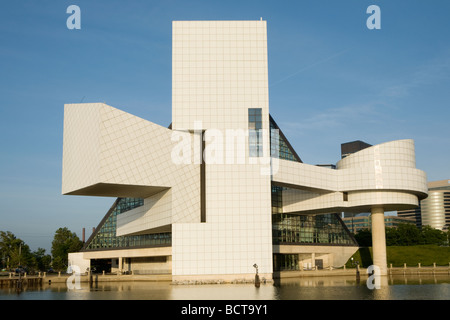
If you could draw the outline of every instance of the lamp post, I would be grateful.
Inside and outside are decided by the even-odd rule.
[[[20,242],[19,247],[19,266],[21,266],[21,252],[22,242]]]
[[[260,281],[258,273],[258,265],[256,263],[252,266],[256,269],[255,282],[255,287],[259,287],[260,285]]]
[[[354,261],[354,259],[355,258],[351,257],[351,262],[352,266],[356,266],[356,281],[358,285],[360,281],[359,262],[360,261]]]

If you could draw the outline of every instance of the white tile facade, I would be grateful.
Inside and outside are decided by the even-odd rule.
[[[338,162],[336,169],[332,169],[283,160],[279,160],[279,168],[277,173],[273,175],[272,180],[283,185],[294,185],[301,190],[291,189],[283,192],[283,212],[302,212],[313,211],[318,212],[345,211],[368,212],[372,206],[381,206],[386,210],[400,210],[406,208],[417,207],[419,199],[426,198],[427,192],[426,173],[415,168],[415,159],[414,142],[410,140],[398,140],[370,147],[350,155]],[[344,201],[344,193],[346,193],[346,198]]]
[[[118,219],[118,235],[140,232],[176,222],[200,222],[199,212],[200,208],[200,189],[199,164],[175,164],[172,160],[172,151],[177,143],[171,141],[173,131],[101,103],[94,104],[74,104],[65,106],[63,161],[63,178],[62,193],[97,196],[144,197],[144,206],[124,213]],[[179,134],[191,139],[191,133],[181,132]]]
[[[65,105],[62,191],[64,194],[144,198],[144,205],[117,216],[117,235],[153,233],[172,229],[172,274],[174,279],[231,276],[253,278],[255,273],[253,265],[257,263],[259,273],[267,278],[272,277],[273,261],[271,198],[271,182],[294,188],[282,192],[283,212],[304,212],[369,211],[374,206],[392,210],[414,206],[427,195],[426,174],[415,168],[414,144],[412,140],[393,141],[368,148],[353,154],[338,162],[336,170],[275,158],[271,161],[268,135],[262,137],[263,156],[249,157],[249,108],[261,108],[261,127],[266,134],[269,126],[267,39],[266,21],[173,21],[172,80],[172,129],[165,128],[102,103],[73,104]],[[198,130],[205,130],[205,154],[210,155],[203,167],[198,160]],[[204,188],[205,222],[201,218],[202,168],[204,168]],[[180,148],[179,140],[188,142],[187,146]],[[231,144],[234,154],[228,149],[230,140],[237,143]],[[174,157],[182,152],[186,158]],[[236,134],[243,138],[234,140]]]
[[[268,118],[268,85],[267,40],[266,21],[174,21],[172,28],[172,122],[173,129],[194,129],[194,122],[201,121],[204,129],[248,129],[247,108],[263,108],[263,117]]]
[[[262,128],[268,130],[269,126],[267,43],[266,21],[174,21],[173,26],[173,90],[172,95],[173,129],[192,129],[200,127],[208,133],[216,129],[226,140],[227,134],[226,129],[247,131],[249,127],[248,120],[248,108],[262,108]],[[254,263],[258,264],[260,273],[272,274],[271,188],[269,175],[262,174],[261,169],[268,167],[269,157],[269,140],[265,139],[263,145],[265,157],[254,159],[256,163],[252,164],[247,152],[248,148],[246,137],[244,147],[245,155],[238,154],[237,148],[234,158],[224,149],[222,161],[216,164],[207,162],[205,178],[206,192],[206,223],[196,224],[174,224],[172,244],[173,252],[173,275],[178,276],[186,275],[245,274],[255,275]]]

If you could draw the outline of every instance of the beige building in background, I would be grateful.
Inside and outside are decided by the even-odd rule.
[[[414,209],[398,211],[398,216],[410,218],[415,221],[417,227],[421,228],[423,226],[427,225],[433,228],[445,231],[450,229],[450,179],[434,181],[428,183],[428,197],[420,201],[420,206]]]
[[[266,21],[173,21],[172,64],[172,124],[165,128],[102,103],[65,104],[62,193],[69,195],[105,196],[118,198],[86,243],[82,251],[69,257],[72,264],[122,272],[171,273],[173,281],[194,279],[219,280],[254,279],[256,266],[260,276],[270,280],[276,271],[336,267],[342,266],[357,249],[357,244],[340,218],[338,212],[372,212],[374,236],[374,262],[384,270],[386,266],[385,256],[383,211],[415,208],[427,194],[426,174],[415,168],[415,153],[413,140],[400,140],[372,146],[341,159],[333,169],[303,163],[269,113],[267,38]]]
[[[360,215],[353,217],[345,217],[342,219],[346,225],[349,230],[354,234],[361,230],[367,229],[370,230],[371,228],[371,217],[366,215]],[[385,215],[384,219],[385,227],[389,227],[394,228],[401,224],[414,224],[414,220],[410,218],[399,217],[392,215]]]

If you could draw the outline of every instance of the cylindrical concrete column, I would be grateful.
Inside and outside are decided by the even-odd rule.
[[[381,207],[375,207],[371,209],[372,240],[373,258],[373,264],[379,267],[381,275],[387,275],[387,269],[386,246],[385,226],[384,217],[384,209]]]
[[[118,274],[121,274],[122,273],[123,265],[123,259],[124,258],[120,257],[118,259]]]

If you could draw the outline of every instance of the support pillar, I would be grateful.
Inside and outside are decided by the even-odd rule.
[[[302,271],[303,271],[303,263],[300,252],[298,255],[298,260],[299,270]],[[450,263],[449,266],[450,268]]]
[[[119,275],[122,274],[123,264],[123,259],[124,258],[120,257],[118,259],[118,273]]]
[[[380,268],[380,275],[387,275],[387,269],[386,246],[385,226],[384,217],[384,211],[382,207],[375,207],[371,209],[371,218],[372,238],[373,260],[373,264]]]

